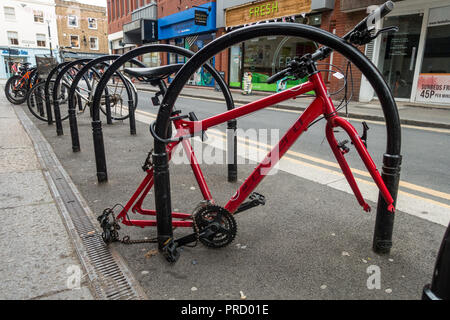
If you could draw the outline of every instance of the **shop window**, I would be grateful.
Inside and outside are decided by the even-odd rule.
[[[90,45],[90,49],[93,50],[99,50],[98,38],[96,37],[90,37],[89,41]]]
[[[143,62],[146,66],[151,67],[156,67],[160,65],[160,53],[158,52],[151,52],[153,53],[148,53],[143,55]]]
[[[46,45],[46,35],[44,34],[36,34],[36,38],[37,46],[40,47],[45,47]]]
[[[44,18],[43,11],[34,10],[33,12],[34,14],[34,22],[40,23],[44,23]]]
[[[424,73],[446,73],[450,74],[450,23],[443,25],[432,26],[428,27],[426,40],[421,72]]]
[[[71,27],[78,27],[79,23],[78,25],[78,17],[74,15],[69,15],[68,18],[68,26]]]
[[[242,51],[242,46],[240,43],[239,45],[235,45],[230,48],[230,66],[229,85],[232,87],[241,87],[241,73]]]
[[[383,33],[381,36],[381,42],[379,58],[379,69],[382,73],[396,98],[401,98],[410,99],[415,71],[416,60],[418,53],[419,42],[423,18],[423,14],[413,14],[409,15],[405,15],[389,17],[385,18],[384,22],[384,26],[399,26],[399,31],[395,33]]]
[[[15,12],[15,8],[13,7],[4,7],[4,14],[5,20],[14,20],[16,19]]]
[[[270,76],[285,68],[288,63],[295,58],[299,58],[305,54],[314,52],[317,46],[314,42],[301,38],[295,37],[272,36],[266,37],[254,38],[244,43],[243,73],[251,72],[252,78],[252,84],[253,90],[268,91],[279,91],[281,86],[288,88],[299,84],[306,79],[294,80],[285,79],[286,81],[267,85],[266,81]],[[230,73],[236,72],[235,70],[231,70],[232,64],[230,64]]]
[[[88,18],[88,28],[91,29],[97,29],[97,19],[95,18]]]
[[[78,35],[70,35],[70,42],[71,48],[74,48],[78,49],[80,48],[79,37]]]
[[[430,9],[421,70],[418,80],[415,100],[419,102],[442,104],[450,104],[450,12],[450,6]]]
[[[8,43],[11,45],[19,45],[18,33],[13,31],[8,31],[7,34],[8,39]]]

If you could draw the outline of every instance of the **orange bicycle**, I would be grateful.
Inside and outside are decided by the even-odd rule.
[[[24,103],[26,99],[28,91],[36,84],[38,83],[37,69],[34,67],[30,69],[30,63],[24,63],[19,69],[19,73],[10,77],[6,83],[5,88],[5,94],[8,100],[12,103],[18,105]]]

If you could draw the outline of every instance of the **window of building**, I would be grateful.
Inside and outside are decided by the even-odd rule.
[[[305,53],[313,53],[317,45],[313,42],[303,38],[297,37],[270,36],[255,38],[245,42],[244,47],[242,61],[242,70],[237,68],[239,61],[231,61],[230,66],[235,68],[235,71],[230,70],[230,74],[234,74],[232,81],[233,86],[238,86],[242,83],[237,79],[241,79],[247,75],[251,74],[252,84],[253,90],[266,91],[277,91],[283,83],[266,84],[266,81],[270,76],[284,69],[291,60],[302,57]],[[305,80],[304,79],[298,80],[286,80],[286,89],[299,84]],[[233,52],[233,59],[238,60],[241,54],[236,47]]]
[[[44,34],[36,34],[36,39],[38,48],[39,47],[45,47],[46,45],[46,35]]]
[[[91,29],[97,29],[97,19],[95,18],[88,18],[88,28]]]
[[[18,33],[14,31],[8,31],[7,34],[8,39],[8,43],[11,45],[17,45],[19,44]]]
[[[421,73],[427,73],[450,74],[450,46],[448,45],[450,40],[450,18],[448,15],[450,12],[450,6],[446,7],[434,8],[430,10],[430,16],[427,30],[425,46],[421,70]]]
[[[90,43],[90,49],[93,50],[99,50],[98,38],[96,37],[90,37],[89,41]]]
[[[391,16],[384,19],[384,26],[399,26],[399,31],[394,33],[383,33],[380,37],[380,47],[378,67],[384,76],[393,93],[395,98],[400,98],[409,99],[411,94],[420,38],[423,16],[420,14],[407,14],[409,15]]]
[[[5,20],[15,20],[15,8],[13,7],[4,7],[4,14]]]
[[[68,26],[71,27],[78,27],[79,23],[78,25],[78,17],[74,15],[69,15],[68,18]]]
[[[78,48],[78,49],[80,48],[79,37],[78,35],[70,35],[70,44],[72,48]]]
[[[34,11],[34,22],[40,23],[44,23],[44,18],[43,11],[34,10],[33,13]]]

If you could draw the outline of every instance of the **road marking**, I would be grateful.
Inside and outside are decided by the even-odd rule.
[[[341,171],[334,170],[321,166],[313,164],[296,159],[296,158],[300,158],[314,162],[318,164],[324,165],[340,169],[339,165],[336,163],[294,151],[288,149],[287,154],[294,157],[290,157],[285,155],[282,159],[307,167],[312,168],[335,175],[344,176]],[[450,201],[450,194],[442,192],[403,181],[400,181],[400,187],[405,188],[433,196],[445,199]],[[239,145],[258,150],[268,151],[273,147],[270,145],[238,136],[237,138]],[[425,201],[434,205],[448,209],[450,209],[450,205],[431,199],[423,197],[401,190],[399,190],[399,194],[422,201]],[[224,141],[226,140],[226,134],[216,129],[208,129],[208,133]],[[352,172],[362,176],[371,178],[370,174],[365,171],[353,168],[351,168]],[[152,119],[156,119],[156,115],[145,111],[137,110],[136,112],[144,115]],[[376,187],[375,183],[355,176],[356,180],[362,183]],[[332,183],[321,183],[328,185]],[[428,219],[425,217],[419,216],[421,218]]]
[[[450,200],[450,194],[428,188],[404,181],[400,181],[400,187],[407,188],[416,191],[428,194],[432,196]],[[340,167],[337,163],[329,161],[291,150],[289,150],[285,153],[308,160],[328,166],[340,169]],[[237,139],[244,142],[248,142],[260,146],[264,148],[264,150],[269,151],[273,146],[260,142],[238,136]],[[366,171],[354,168],[351,168],[352,172],[361,175],[365,177],[371,178],[370,174]],[[219,134],[225,137],[227,135],[221,131],[215,130],[210,133],[214,133]],[[210,132],[211,128],[210,130],[207,131]]]

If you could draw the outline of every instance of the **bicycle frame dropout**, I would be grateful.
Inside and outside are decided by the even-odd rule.
[[[183,117],[175,117],[173,120],[177,133],[166,146],[169,161],[176,146],[181,142],[188,158],[192,169],[204,199],[214,202],[190,143],[187,137],[191,137],[205,131],[209,128],[246,115],[311,91],[316,92],[316,97],[309,107],[303,112],[290,128],[239,188],[224,207],[231,213],[235,213],[266,175],[276,164],[314,120],[323,114],[327,120],[326,136],[332,150],[359,203],[365,211],[370,211],[370,207],[365,201],[360,191],[344,155],[346,152],[340,148],[333,132],[333,128],[340,127],[347,133],[380,191],[387,204],[389,212],[394,213],[394,201],[379,173],[362,140],[353,126],[346,120],[338,116],[332,101],[329,96],[324,82],[319,72],[312,70],[307,82],[275,94],[260,99],[245,105],[199,121],[184,120]],[[128,203],[117,217],[126,225],[145,226],[155,226],[157,221],[147,220],[131,220],[125,215],[134,203],[133,212],[149,215],[156,215],[156,211],[142,209],[142,203],[145,197],[153,186],[153,168],[148,168],[146,177]],[[192,226],[192,221],[172,221],[172,227],[185,227]],[[190,219],[191,214],[172,212],[172,218]],[[161,139],[155,135],[155,139]]]

